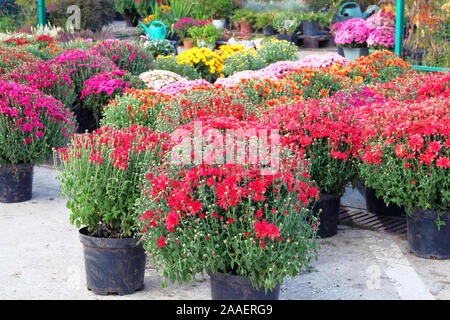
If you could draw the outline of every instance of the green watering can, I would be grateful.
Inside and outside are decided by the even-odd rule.
[[[158,40],[162,40],[166,38],[167,32],[166,27],[164,23],[159,21],[153,21],[150,26],[151,27],[147,27],[145,24],[141,23],[142,28],[145,30],[149,38],[149,39]]]
[[[375,5],[370,6],[366,11],[362,12],[360,7],[358,3],[354,2],[345,2],[341,7],[339,11],[339,17],[341,17],[340,21],[343,21],[352,18],[360,18],[365,19],[367,18],[378,11],[379,7]]]

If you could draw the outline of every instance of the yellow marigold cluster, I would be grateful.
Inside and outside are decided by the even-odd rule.
[[[228,56],[230,56],[238,52],[240,52],[246,50],[245,47],[246,46],[235,44],[237,45],[232,45],[229,44],[225,45],[221,45],[217,51],[216,51],[221,57],[224,61]]]
[[[178,55],[176,58],[178,64],[189,64],[195,67],[202,64],[208,67],[211,74],[217,73],[221,73],[224,66],[224,61],[222,57],[217,53],[208,48],[201,48],[195,47],[188,50]]]
[[[144,23],[147,24],[148,24],[154,21],[155,19],[155,15],[153,14],[150,15],[144,18]]]

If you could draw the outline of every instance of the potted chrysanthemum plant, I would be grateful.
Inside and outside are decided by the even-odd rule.
[[[180,283],[195,280],[198,273],[210,275],[212,299],[277,299],[284,276],[295,276],[316,257],[319,247],[316,238],[317,221],[309,207],[318,194],[318,189],[310,182],[307,166],[299,154],[283,147],[282,139],[278,141],[278,135],[268,126],[260,126],[258,122],[245,122],[229,117],[201,117],[192,123],[181,127],[172,134],[173,147],[169,161],[164,166],[150,170],[143,180],[143,190],[136,206],[142,232],[141,239],[143,245],[166,279]]]
[[[448,101],[447,95],[443,94],[416,102],[409,101],[401,102],[393,100],[386,103],[373,105],[369,108],[363,108],[359,117],[361,127],[366,128],[364,135],[365,144],[359,171],[367,186],[373,188],[378,196],[382,198],[387,203],[394,203],[405,208],[407,215],[408,243],[410,251],[419,257],[441,259],[450,259],[450,174],[450,160],[449,153],[450,147]]]
[[[70,221],[79,228],[79,236],[84,249],[87,288],[97,294],[129,294],[143,288],[146,259],[145,251],[137,244],[135,223],[133,206],[140,193],[139,184],[139,175],[146,170],[146,166],[158,166],[167,146],[165,135],[160,135],[147,128],[134,125],[128,128],[104,127],[89,134],[72,135],[72,144],[67,148],[61,148],[57,152],[61,161],[62,172],[60,176],[62,193],[67,199],[67,207],[71,210]]]
[[[32,196],[33,165],[39,164],[50,158],[53,147],[62,147],[68,140],[68,135],[74,131],[75,126],[72,114],[66,110],[61,102],[49,96],[34,88],[19,83],[2,80],[0,84],[0,202],[20,202],[29,200]]]
[[[335,35],[334,41],[338,46],[343,47],[344,56],[350,61],[352,61],[361,56],[366,56],[370,53],[368,51],[367,40],[370,34],[370,30],[365,20],[361,18],[353,18],[342,22],[337,22],[332,28]]]
[[[320,191],[320,199],[314,206],[314,212],[319,218],[320,225],[318,235],[322,238],[331,237],[337,233],[338,217],[340,206],[340,200],[345,191],[346,185],[354,181],[357,176],[357,159],[360,140],[358,127],[355,123],[354,110],[345,108],[330,98],[325,98],[321,100],[310,100],[290,105],[283,105],[268,109],[263,116],[265,122],[279,125],[283,135],[294,145],[305,154],[305,158],[310,162],[310,170],[311,176]]]

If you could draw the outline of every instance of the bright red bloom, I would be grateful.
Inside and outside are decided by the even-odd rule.
[[[436,164],[438,167],[445,168],[450,168],[450,159],[447,157],[441,157],[436,160]]]
[[[180,221],[178,213],[175,211],[171,211],[167,216],[165,225],[167,226],[168,231],[173,232],[175,228],[179,223]]]
[[[410,139],[408,144],[410,149],[414,151],[419,151],[423,148],[424,144],[424,140],[422,136],[419,134],[414,134]]]
[[[167,237],[162,236],[161,237],[157,239],[157,243],[158,241],[157,246],[160,247],[164,247],[167,243],[165,242],[166,238]]]
[[[275,237],[279,237],[281,234],[279,229],[272,223],[267,222],[264,218],[262,221],[256,221],[255,226],[256,238],[260,238],[262,239],[266,237],[271,238],[269,239],[274,240]]]

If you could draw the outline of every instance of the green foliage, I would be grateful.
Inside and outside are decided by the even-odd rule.
[[[131,22],[135,25],[136,25],[138,21],[139,15],[138,11],[136,7],[137,4],[135,0],[114,0],[114,4],[115,10],[116,10],[120,13],[125,16],[129,16],[132,20]]]
[[[257,53],[265,63],[270,64],[279,61],[291,61],[298,60],[297,50],[298,50],[296,45],[288,41],[282,40],[284,41],[276,40],[272,40],[267,42],[261,47],[256,50]]]
[[[257,14],[254,26],[255,30],[261,30],[266,27],[272,25],[272,23],[274,16],[275,13],[271,12],[266,12],[262,13],[259,13]]]
[[[91,41],[87,41],[83,39],[79,39],[75,40],[71,40],[62,44],[62,45],[65,49],[72,50],[76,49],[85,51],[89,51],[95,44],[95,42]]]
[[[208,23],[203,26],[197,26],[191,27],[188,31],[189,34],[198,46],[199,46],[199,42],[203,42],[207,45],[215,46],[215,44],[216,40],[220,38],[222,31],[216,28],[213,24],[209,23]]]
[[[235,7],[234,3],[229,0],[216,0],[212,1],[208,0],[197,0],[195,7],[201,7],[205,17],[205,18],[209,18],[218,19],[222,20],[230,16],[232,11]]]
[[[174,53],[175,49],[173,45],[169,40],[165,39],[159,39],[157,40],[149,40],[144,42],[143,46],[145,47],[145,51],[150,54],[155,58],[161,55],[162,56],[166,56],[170,55]]]
[[[252,11],[244,9],[237,9],[239,10],[235,10],[231,18],[232,21],[234,22],[241,23],[244,18],[246,24],[251,24],[255,23],[257,15]]]
[[[176,57],[172,55],[172,56],[161,57],[157,57],[155,69],[158,70],[165,70],[173,72],[178,74],[185,78],[190,80],[201,79],[201,74],[192,66],[188,64],[181,64],[177,63]]]
[[[304,0],[305,4],[306,4],[308,9],[312,11],[317,12],[321,10],[323,8],[330,8],[333,4],[336,5],[336,2],[344,2],[344,0],[337,0],[339,1],[333,0]]]
[[[242,50],[235,53],[225,59],[224,64],[225,64],[222,73],[226,76],[230,76],[237,72],[248,70],[258,70],[264,68],[269,64],[259,55],[258,55],[256,51],[252,49],[253,50]]]
[[[312,12],[308,13],[300,13],[298,17],[299,21],[309,21],[307,22],[317,21],[320,26],[328,26],[328,28],[331,24],[332,18],[332,13],[330,12]]]
[[[290,11],[280,11],[275,14],[273,20],[273,26],[274,28],[277,32],[290,35],[294,33],[300,23],[299,16],[297,13]]]
[[[3,32],[14,31],[16,27],[15,26],[14,22],[10,17],[6,16],[4,17],[0,17],[0,32]]]
[[[96,133],[91,134],[73,135],[70,147],[59,151],[63,171],[60,177],[62,194],[68,199],[67,206],[71,210],[70,221],[79,228],[83,225],[87,226],[91,235],[112,238],[134,237],[136,233],[135,225],[136,221],[133,209],[134,204],[140,193],[139,184],[139,177],[149,165],[158,166],[163,155],[161,139],[146,128],[125,128],[120,130],[104,127]]]

